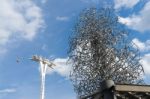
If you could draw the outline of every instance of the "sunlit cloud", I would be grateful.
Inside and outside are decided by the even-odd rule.
[[[145,5],[141,11],[137,14],[132,14],[131,16],[127,17],[123,18],[125,17],[119,17],[119,22],[124,24],[128,26],[130,28],[136,30],[140,32],[150,31],[150,20],[149,19],[150,15],[149,10],[150,12],[150,0],[149,3],[148,1],[146,5],[145,3]]]
[[[69,17],[65,16],[58,16],[57,15],[56,20],[61,21],[68,21],[69,19]]]
[[[143,42],[136,38],[135,38],[131,41],[137,46],[132,46],[136,48],[136,47],[142,52],[146,51],[150,51],[150,40],[148,40],[144,42]]]
[[[124,7],[125,8],[131,8],[135,6],[140,0],[114,0],[115,6],[114,8],[118,10],[119,9]]]
[[[12,88],[6,88],[8,89],[4,89],[0,90],[0,94],[3,94],[12,93],[16,92],[16,89]]]
[[[64,77],[69,77],[70,72],[71,68],[71,63],[68,62],[68,58],[57,58],[52,62],[57,66],[54,66],[52,70],[52,68],[50,68],[47,70],[47,74],[51,74],[55,72],[56,73]]]
[[[22,1],[18,0],[2,0],[0,4],[1,8],[0,6],[0,49],[6,50],[5,46],[6,47],[8,43],[13,43],[11,42],[15,40],[17,41],[21,39],[30,40],[30,41],[34,39],[34,38],[42,27],[43,27],[44,21],[42,14],[42,9],[35,4],[35,3],[30,0],[26,0]],[[5,52],[4,50],[3,52]]]
[[[143,65],[145,74],[148,75],[150,74],[150,52],[149,54],[145,54],[140,61],[141,64]]]

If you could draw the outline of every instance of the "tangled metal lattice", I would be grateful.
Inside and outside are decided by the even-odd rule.
[[[112,79],[116,83],[124,83],[128,84],[133,83],[140,83],[144,80],[142,78],[143,72],[143,68],[139,62],[139,55],[138,50],[137,50],[133,48],[134,44],[129,42],[127,38],[128,32],[118,21],[118,17],[115,15],[113,10],[109,8],[101,9],[92,8],[84,10],[83,11],[80,15],[79,19],[74,29],[74,34],[75,34],[72,38],[70,42],[70,48],[69,55],[70,53],[70,58],[73,62],[73,68],[71,74],[71,79],[78,95],[87,95],[100,88],[100,82],[107,79]]]

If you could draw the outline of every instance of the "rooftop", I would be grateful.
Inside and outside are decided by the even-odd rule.
[[[143,85],[127,84],[113,84],[115,83],[111,80],[107,80],[107,81],[102,82],[102,88],[87,96],[81,97],[78,99],[150,99],[150,85]]]

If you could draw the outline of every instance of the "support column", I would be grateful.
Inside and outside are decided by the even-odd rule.
[[[40,67],[41,81],[41,90],[40,99],[45,99],[45,78],[46,74],[47,64],[42,64],[44,63],[40,62]]]
[[[115,95],[114,90],[115,85],[113,81],[111,80],[106,80],[102,82],[101,85],[101,91],[103,98],[104,99],[117,99]]]

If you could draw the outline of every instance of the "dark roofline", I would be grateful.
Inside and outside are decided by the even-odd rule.
[[[134,85],[130,84],[126,84],[126,85],[121,84],[117,84],[116,86],[115,84],[115,91],[122,91],[135,92],[150,92],[150,85],[136,85],[132,84]]]
[[[121,93],[120,92],[131,94],[130,96],[132,96],[132,92],[138,93],[142,93],[145,94],[149,96],[150,95],[150,85],[145,85],[131,84],[116,84],[116,85],[110,80],[106,80],[108,81],[104,81],[102,84],[103,88],[100,89],[96,91],[89,95],[81,97],[78,98],[81,99],[89,99],[87,98],[92,97],[99,96],[100,97],[104,95],[105,94],[103,94],[105,90],[113,90],[115,92]],[[92,99],[96,99],[94,98],[89,98]],[[149,94],[147,94],[148,92]],[[135,96],[134,94],[133,96]]]

